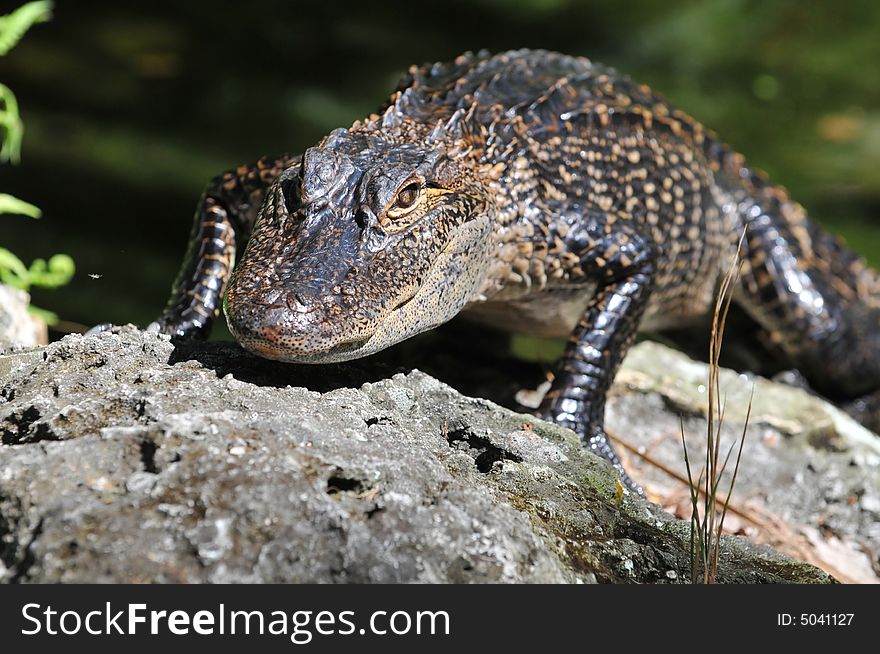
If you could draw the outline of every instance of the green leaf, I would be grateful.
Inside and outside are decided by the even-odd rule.
[[[20,155],[21,143],[24,129],[19,114],[17,102],[14,95],[10,89],[4,85],[0,83],[0,139],[0,162],[7,161],[13,163],[18,163]]]
[[[27,268],[23,262],[10,251],[4,248],[0,248],[0,282],[16,288],[26,290],[30,285],[29,273]]]
[[[65,285],[70,282],[75,272],[75,265],[73,259],[65,254],[56,254],[49,259],[48,263],[42,259],[35,259],[28,271],[31,285],[46,288],[56,288]]]
[[[50,20],[53,3],[49,0],[37,0],[25,4],[9,14],[0,17],[0,56],[4,55],[10,51],[33,25]]]
[[[41,212],[39,208],[31,204],[7,194],[0,193],[0,214],[19,214],[35,218],[41,218]]]
[[[7,284],[16,288],[27,290],[32,286],[53,289],[69,283],[75,274],[75,265],[71,257],[65,254],[56,254],[47,261],[36,258],[29,268],[16,256],[4,248],[0,248],[0,282]]]

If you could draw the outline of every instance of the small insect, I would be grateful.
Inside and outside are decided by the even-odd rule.
[[[89,273],[88,276],[93,279],[99,279],[103,276],[100,274]]]

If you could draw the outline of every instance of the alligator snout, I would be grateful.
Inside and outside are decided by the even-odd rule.
[[[308,363],[326,361],[331,354],[368,339],[369,333],[358,336],[353,334],[345,317],[347,313],[344,307],[333,297],[322,298],[304,291],[281,292],[263,302],[242,301],[232,292],[227,296],[226,311],[227,323],[233,335],[243,347],[261,356],[277,360]]]

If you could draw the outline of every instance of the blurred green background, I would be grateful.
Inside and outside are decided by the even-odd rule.
[[[378,107],[408,64],[448,59],[467,49],[541,47],[589,56],[651,85],[712,129],[801,201],[818,221],[841,234],[873,263],[880,264],[880,41],[880,3],[873,0],[839,2],[730,0],[700,1],[451,0],[408,3],[258,0],[243,3],[200,0],[131,3],[58,1],[52,22],[34,27],[19,46],[0,62],[0,79],[17,93],[26,129],[21,165],[0,167],[0,189],[42,207],[42,221],[4,217],[0,223],[0,242],[26,260],[65,251],[76,259],[78,273],[69,288],[35,292],[34,302],[85,326],[104,321],[147,323],[160,312],[184,251],[192,213],[203,186],[216,173],[266,154],[302,149],[336,126],[346,126]],[[21,3],[3,1],[0,15]]]

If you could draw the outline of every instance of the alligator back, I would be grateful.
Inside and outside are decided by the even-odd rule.
[[[657,250],[659,271],[643,326],[655,328],[684,324],[708,312],[722,267],[736,242],[738,215],[724,202],[727,195],[714,180],[727,150],[699,122],[672,107],[655,92],[586,59],[542,51],[516,51],[497,55],[466,55],[451,63],[412,68],[385,111],[394,110],[430,123],[464,113],[464,137],[478,171],[494,189],[497,249],[480,294],[469,307],[470,314],[482,320],[538,335],[568,334],[588,302],[591,294],[574,292],[595,286],[581,264],[573,237],[578,234],[585,210],[601,214],[600,220],[633,224]]]
[[[478,299],[468,307],[472,315],[496,325],[542,335],[567,334],[591,300],[596,281],[583,268],[576,235],[585,212],[603,221],[632,224],[657,252],[657,275],[640,328],[654,329],[684,325],[710,314],[720,277],[731,267],[739,239],[745,229],[743,279],[735,299],[760,327],[768,344],[802,368],[820,388],[840,397],[880,387],[880,354],[874,354],[880,329],[880,277],[860,257],[809,219],[803,207],[704,127],[648,88],[586,59],[542,51],[515,51],[496,55],[465,55],[451,63],[412,68],[400,86],[402,109],[429,120],[465,112],[468,145],[495,190],[497,253]]]

